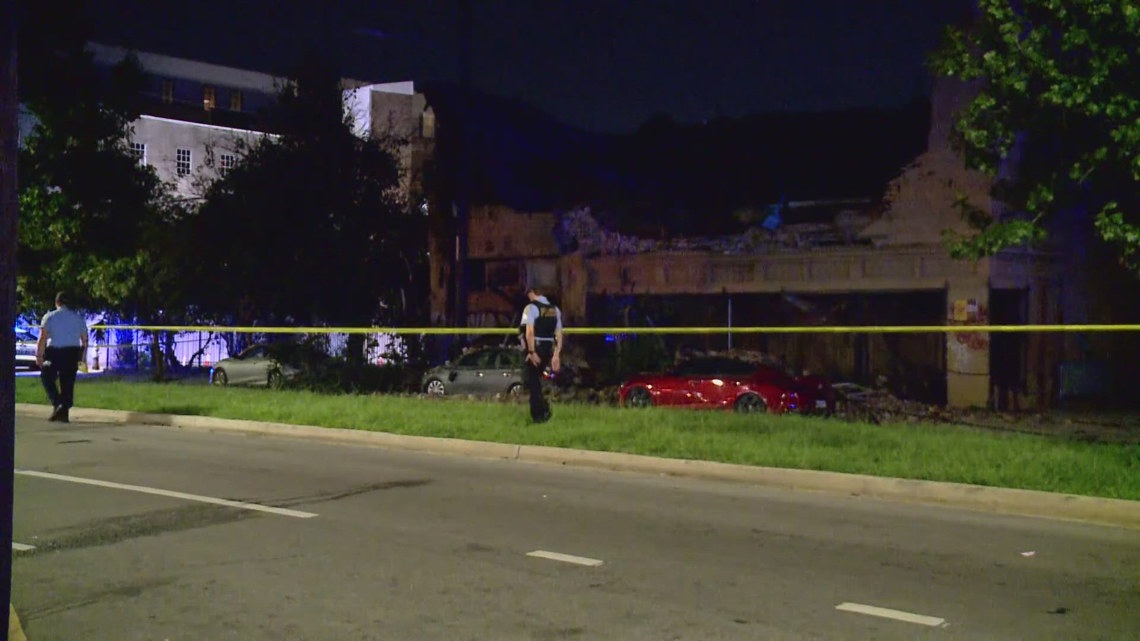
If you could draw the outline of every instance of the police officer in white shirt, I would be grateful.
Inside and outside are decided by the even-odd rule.
[[[546,367],[550,367],[553,372],[559,372],[563,332],[561,311],[556,305],[552,304],[538,287],[529,287],[527,293],[529,302],[524,308],[519,327],[519,337],[527,357],[523,365],[523,381],[529,392],[530,412],[532,419],[535,423],[543,423],[551,419],[552,414],[549,402],[545,399],[542,388],[542,376]]]
[[[41,370],[41,382],[54,408],[49,421],[69,422],[69,409],[73,406],[75,381],[80,360],[85,361],[88,342],[88,328],[84,317],[68,307],[68,295],[64,292],[58,292],[55,301],[56,309],[45,314],[41,322],[35,361]]]

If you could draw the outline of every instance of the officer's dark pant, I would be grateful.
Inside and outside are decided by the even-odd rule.
[[[66,409],[73,407],[74,388],[81,351],[80,347],[49,347],[44,352],[44,362],[41,372],[41,381],[51,403],[54,408],[62,407]],[[59,384],[57,389],[57,379]]]
[[[536,353],[541,361],[536,366],[529,358],[524,362],[523,373],[524,381],[529,393],[530,416],[534,422],[543,422],[551,418],[551,409],[543,394],[542,380],[544,369],[550,365],[553,354],[553,345],[550,341],[535,341]]]

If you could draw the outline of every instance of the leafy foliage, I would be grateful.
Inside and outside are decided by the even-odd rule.
[[[1133,0],[979,0],[974,22],[966,28],[950,27],[944,45],[933,55],[933,67],[941,74],[981,84],[979,93],[961,113],[955,127],[956,140],[970,165],[997,177],[995,197],[1023,215],[998,220],[987,214],[970,221],[977,234],[950,238],[953,253],[960,258],[977,258],[995,253],[1005,247],[1044,240],[1046,227],[1064,210],[1090,211],[1101,236],[1119,248],[1121,261],[1137,270],[1140,247],[1140,81],[1140,5]],[[1003,174],[1005,161],[1017,160],[1013,174]]]

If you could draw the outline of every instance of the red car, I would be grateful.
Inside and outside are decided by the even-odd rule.
[[[780,414],[792,411],[809,412],[820,410],[831,412],[834,408],[834,394],[826,381],[818,377],[793,378],[777,367],[721,357],[702,357],[684,361],[665,374],[641,374],[633,376],[623,383],[619,390],[619,403],[626,407],[673,406],[703,409],[732,409],[738,412],[764,412]]]

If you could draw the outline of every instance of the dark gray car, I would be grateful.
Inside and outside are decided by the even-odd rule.
[[[505,347],[493,347],[475,350],[462,355],[457,359],[431,369],[424,374],[421,387],[426,394],[438,396],[460,394],[487,396],[502,393],[517,395],[523,391],[522,372],[523,355],[520,349]]]

